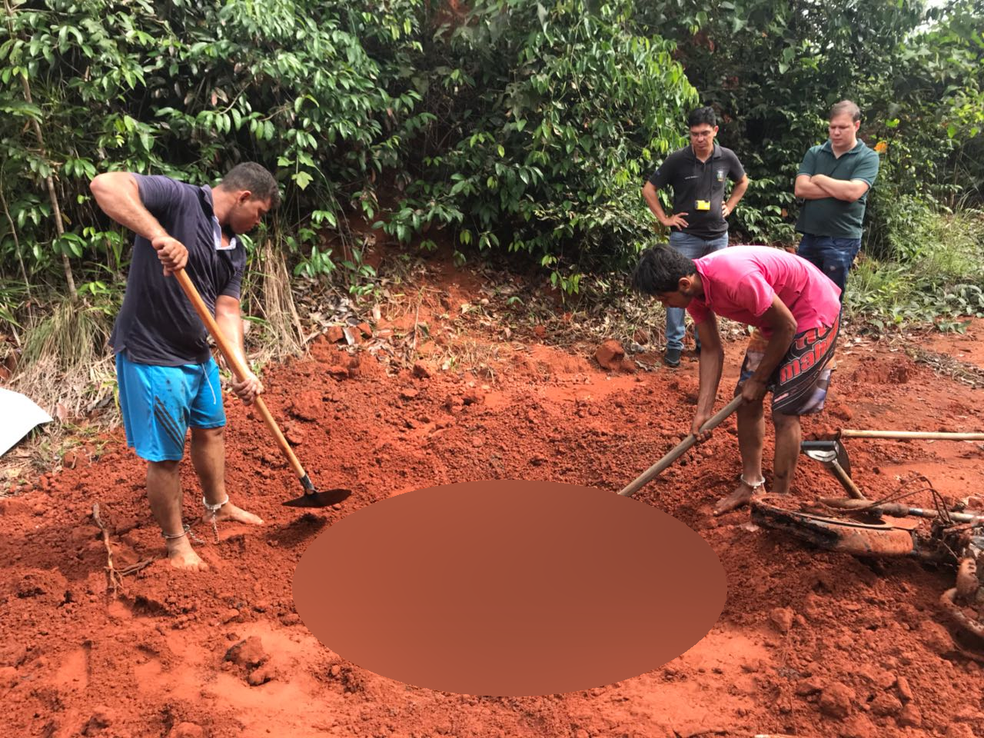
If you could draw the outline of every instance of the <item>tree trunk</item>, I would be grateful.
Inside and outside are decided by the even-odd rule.
[[[59,201],[55,189],[53,176],[50,174],[46,177],[46,181],[49,197],[52,205],[57,235],[60,239],[64,234],[64,229]],[[69,293],[73,301],[79,299],[68,255],[62,252],[62,261]],[[39,122],[35,118],[32,121],[35,134],[39,144],[41,155],[45,157],[45,149],[43,136]],[[29,83],[26,77],[22,77],[25,99],[29,104],[33,104]],[[11,12],[8,4],[8,13]]]

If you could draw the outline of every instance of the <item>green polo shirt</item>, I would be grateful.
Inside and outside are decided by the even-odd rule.
[[[854,202],[848,202],[832,197],[805,201],[801,208],[795,230],[806,234],[839,238],[861,238],[862,228],[867,196],[867,192]],[[808,175],[823,174],[838,180],[863,180],[871,187],[876,179],[879,167],[879,155],[860,140],[853,149],[835,158],[829,139],[825,143],[810,148],[799,167],[798,175]]]

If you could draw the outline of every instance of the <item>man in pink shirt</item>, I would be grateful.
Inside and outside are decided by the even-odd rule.
[[[738,488],[716,505],[715,516],[742,506],[763,489],[762,456],[764,433],[763,399],[767,391],[772,391],[772,417],[776,432],[773,492],[787,494],[798,458],[801,437],[800,416],[822,411],[839,327],[840,289],[810,262],[779,249],[761,246],[737,246],[693,260],[663,245],[644,251],[633,278],[635,289],[655,296],[664,306],[686,308],[696,324],[702,347],[699,366],[700,387],[692,432],[702,440],[709,436],[698,431],[711,416],[722,371],[724,354],[717,326],[716,315],[754,326],[735,391],[746,400],[737,411],[738,439],[743,468]]]

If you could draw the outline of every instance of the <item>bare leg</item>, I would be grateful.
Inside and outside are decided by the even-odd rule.
[[[152,513],[164,533],[171,535],[183,532],[181,503],[182,499],[178,461],[163,461],[161,462],[148,462],[147,477],[147,494]],[[207,566],[193,549],[186,535],[166,540],[169,560],[172,566],[180,569],[197,570],[208,570]]]
[[[776,434],[776,446],[775,451],[773,491],[778,494],[787,494],[795,471],[800,450],[801,434],[801,425],[799,416],[782,414],[774,411],[773,418]]]
[[[764,439],[764,418],[763,403],[759,402],[740,405],[737,411],[737,424],[739,448],[742,460],[742,478],[754,483],[762,480],[762,451]],[[750,500],[756,489],[742,481],[732,493],[718,502],[713,511],[714,515],[720,515],[742,506]]]
[[[192,462],[201,483],[205,499],[212,505],[218,504],[227,498],[225,483],[224,436],[224,427],[208,429],[191,428],[191,454]],[[265,521],[227,501],[216,514],[216,520],[231,520],[247,524],[260,525]],[[203,518],[207,521],[211,519],[211,514],[207,510]]]

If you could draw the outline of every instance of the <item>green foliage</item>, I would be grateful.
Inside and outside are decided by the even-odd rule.
[[[937,212],[915,198],[905,198],[890,217],[901,219],[892,223],[891,262],[872,257],[862,258],[851,274],[847,295],[847,303],[852,312],[879,330],[917,323],[929,323],[946,330],[959,329],[961,317],[984,317],[984,275],[980,268],[984,255],[984,213],[965,210],[959,213]]]
[[[738,152],[753,182],[733,218],[735,240],[790,242],[796,215],[791,183],[804,151],[825,136],[825,111],[838,98],[855,97],[866,114],[862,134],[884,149],[882,174],[872,195],[866,249],[879,260],[916,259],[905,239],[914,229],[915,202],[979,202],[984,153],[984,36],[980,0],[954,0],[928,10],[918,1],[821,3],[817,0],[553,0],[475,0],[470,6],[426,1],[176,0],[4,0],[0,59],[0,320],[21,321],[32,290],[62,292],[75,271],[82,299],[112,306],[128,265],[130,239],[95,209],[86,185],[94,174],[111,169],[170,174],[192,183],[213,182],[235,162],[254,159],[278,172],[285,201],[256,239],[270,239],[287,250],[295,275],[344,280],[354,294],[372,293],[376,280],[346,222],[354,211],[400,242],[434,249],[440,228],[450,233],[459,262],[466,251],[498,249],[545,270],[562,293],[577,293],[587,270],[622,266],[650,238],[655,224],[640,196],[640,184],[668,152],[683,144],[685,113],[699,102],[713,105],[722,116],[720,141]]]
[[[428,108],[443,113],[426,131],[425,144],[401,208],[377,225],[404,243],[434,224],[454,227],[458,244],[483,249],[499,248],[529,256],[550,272],[553,284],[567,294],[577,292],[583,268],[605,261],[612,266],[637,251],[654,225],[639,193],[643,180],[667,152],[682,144],[683,112],[697,97],[672,55],[673,46],[656,36],[642,36],[629,0],[589,3],[578,0],[562,0],[547,7],[521,0],[479,0],[461,25],[439,36],[429,51],[427,74],[417,80]]]
[[[256,160],[279,172],[285,199],[273,227],[290,234],[289,243],[302,263],[313,253],[312,274],[331,271],[319,260],[319,228],[335,228],[351,198],[360,202],[374,191],[372,182],[386,168],[399,167],[406,140],[434,117],[416,109],[421,99],[403,73],[411,56],[420,52],[422,0],[394,0],[383,9],[365,2],[293,2],[289,0],[236,0],[202,3],[137,1],[121,4],[98,0],[27,2],[7,0],[0,46],[0,156],[4,162],[0,188],[4,206],[0,224],[0,274],[20,273],[20,278],[60,283],[61,254],[87,269],[103,264],[118,281],[128,260],[129,236],[110,229],[89,198],[87,183],[97,172],[112,169],[168,174],[193,183],[212,183],[239,160]],[[46,180],[52,178],[66,234],[58,236]]]
[[[984,78],[984,13],[978,1],[956,0],[927,9],[922,0],[874,3],[851,0],[825,4],[816,0],[714,0],[709,4],[695,0],[668,0],[645,6],[644,22],[679,45],[679,58],[705,104],[713,105],[722,117],[719,141],[737,152],[754,184],[732,219],[737,233],[755,241],[789,241],[798,210],[791,196],[797,167],[808,147],[826,139],[826,114],[831,104],[846,97],[855,100],[864,112],[861,135],[872,146],[881,141],[888,146],[875,191],[886,190],[885,201],[903,194],[944,198],[969,189],[981,196],[981,136],[984,101],[980,95]],[[876,244],[889,237],[876,209],[867,231]]]
[[[364,249],[358,248],[352,248],[352,258],[344,260],[342,264],[348,271],[349,293],[358,299],[375,293],[378,287],[376,269],[364,261]]]

